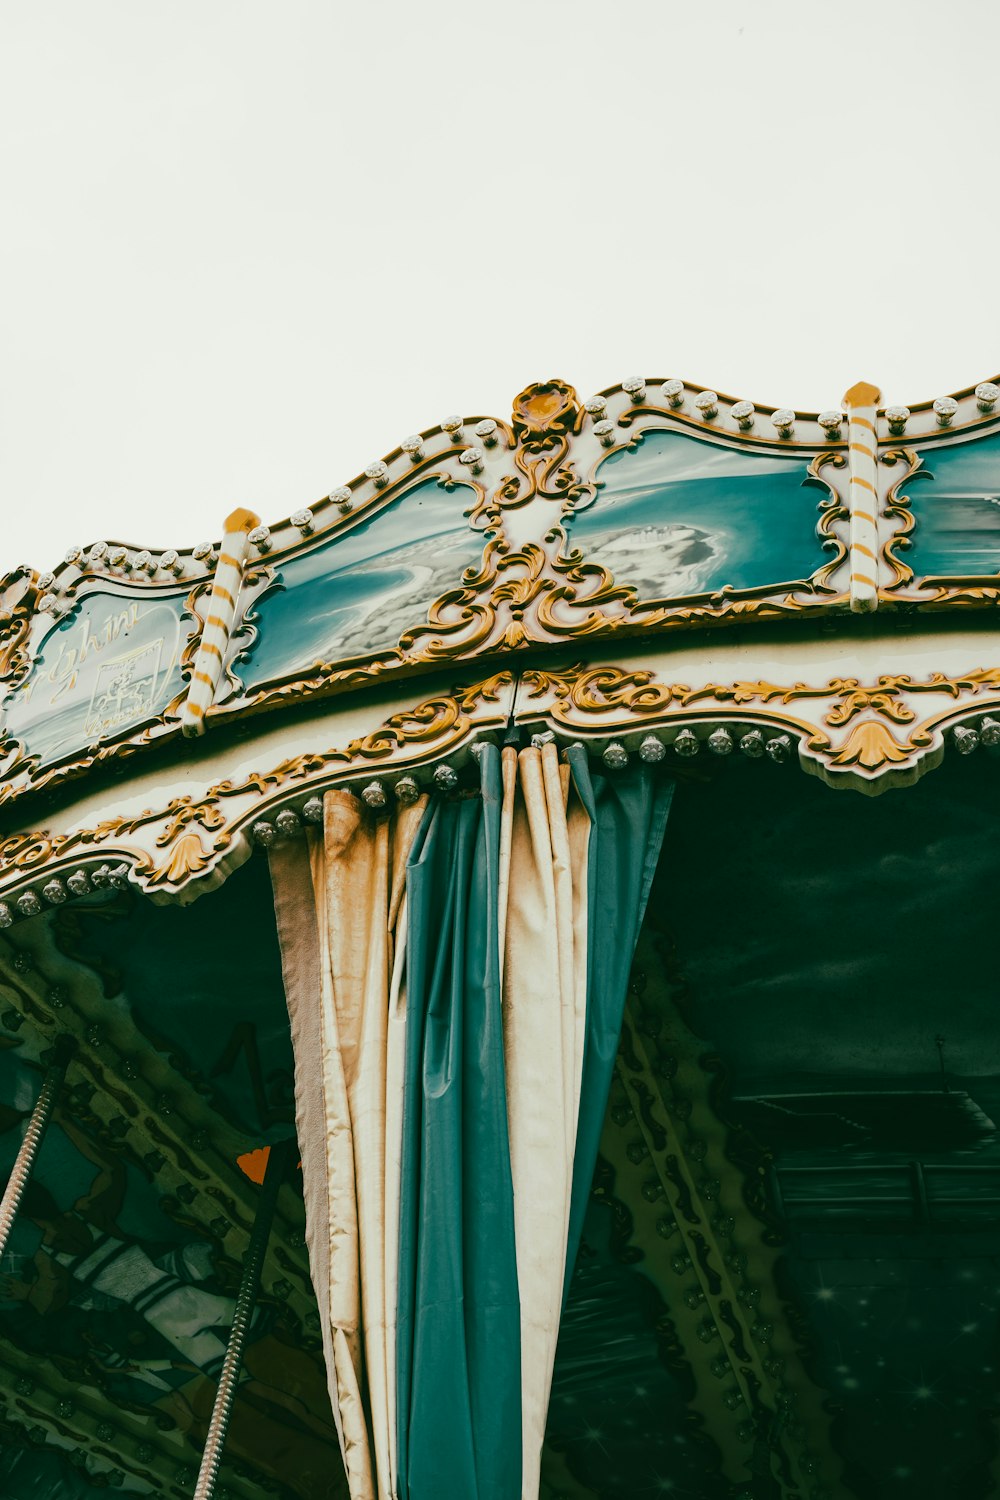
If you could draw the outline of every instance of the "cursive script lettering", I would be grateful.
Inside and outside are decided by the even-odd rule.
[[[92,631],[90,619],[85,616],[76,628],[60,642],[58,654],[46,676],[53,689],[50,702],[54,703],[67,692],[76,687],[80,668],[88,658],[102,651],[136,626],[139,616],[139,602],[133,602],[120,612],[108,616],[96,632]]]

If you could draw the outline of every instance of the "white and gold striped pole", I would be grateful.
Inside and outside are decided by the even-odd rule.
[[[206,712],[213,703],[221,676],[241,585],[250,532],[260,524],[259,517],[249,510],[237,509],[226,519],[221,550],[216,567],[203,630],[194,662],[186,699],[181,714],[182,733],[190,738],[204,733]]]
[[[844,400],[848,415],[850,539],[850,606],[853,612],[872,612],[877,608],[879,556],[877,510],[878,505],[876,412],[881,396],[880,390],[867,382],[858,382],[845,393]]]

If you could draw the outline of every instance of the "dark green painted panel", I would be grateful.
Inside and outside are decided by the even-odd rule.
[[[259,607],[258,638],[237,670],[249,690],[322,660],[342,660],[393,647],[404,629],[424,621],[429,605],[446,589],[459,586],[463,570],[482,559],[483,535],[470,529],[465,513],[471,502],[469,487],[447,488],[433,480],[420,484],[375,515],[326,544],[280,565],[280,589],[263,597]]]
[[[183,686],[179,660],[193,622],[182,618],[187,589],[175,593],[138,598],[104,591],[86,592],[45,639],[28,681],[8,695],[4,705],[5,732],[23,743],[27,754],[38,755],[43,766],[102,741],[122,735],[162,712]]]
[[[923,450],[924,472],[932,477],[912,480],[904,490],[916,521],[911,547],[903,557],[919,576],[986,574],[1000,572],[1000,434],[970,442]]]
[[[807,578],[830,560],[815,533],[820,490],[807,482],[807,462],[801,457],[777,457],[713,445],[673,432],[649,432],[636,450],[611,454],[598,471],[601,490],[593,504],[575,513],[567,523],[571,543],[610,569],[617,583],[633,585],[643,600],[713,592],[727,585],[742,590]]]

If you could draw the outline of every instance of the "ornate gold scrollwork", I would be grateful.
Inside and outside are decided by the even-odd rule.
[[[527,386],[514,400],[511,429],[504,429],[512,446],[516,473],[504,477],[494,491],[489,508],[495,510],[521,507],[536,497],[571,504],[574,496],[588,490],[567,460],[570,434],[578,430],[582,414],[575,388],[563,381],[552,380]]]
[[[880,462],[888,466],[903,463],[907,467],[891,485],[882,508],[882,516],[899,522],[896,529],[881,546],[882,559],[893,572],[893,581],[879,589],[880,596],[892,597],[894,593],[912,580],[914,570],[897,555],[901,549],[908,549],[912,544],[911,538],[915,523],[908,496],[903,494],[903,488],[911,479],[932,477],[923,466],[923,460],[913,448],[886,449],[879,454]]]
[[[735,710],[750,709],[750,719],[794,732],[800,741],[802,759],[838,771],[855,768],[872,776],[893,766],[915,765],[937,742],[941,724],[957,721],[956,707],[939,710],[922,719],[910,699],[924,694],[952,700],[953,705],[983,697],[1000,699],[1000,668],[981,668],[959,676],[934,673],[919,681],[906,674],[881,674],[869,685],[854,677],[838,677],[816,686],[801,682],[778,684],[761,679],[697,685],[657,681],[653,671],[579,665],[563,669],[529,669],[521,675],[525,701],[550,699],[542,715],[563,730],[627,733],[631,729],[712,719],[729,704]],[[821,710],[808,719],[773,711],[811,700]],[[905,741],[896,736],[892,726],[913,725]]]
[[[862,686],[858,678],[833,678],[820,687],[799,683],[784,686],[763,680],[739,681],[729,684],[709,683],[693,689],[685,684],[656,683],[652,670],[630,671],[612,666],[589,668],[579,665],[562,670],[528,669],[521,676],[534,698],[550,690],[560,703],[553,716],[569,723],[569,707],[587,713],[602,713],[615,705],[641,716],[675,705],[686,708],[709,699],[739,705],[780,702],[785,705],[801,699],[838,699],[824,719],[832,727],[844,727],[862,710],[870,709],[898,724],[912,722],[917,715],[899,696],[904,693],[939,693],[955,698],[985,692],[1000,692],[1000,668],[985,668],[954,678],[938,672],[919,682],[907,674],[881,674],[871,686]]]
[[[840,495],[822,472],[824,466],[843,467],[843,454],[824,451],[809,464],[806,477],[826,490],[817,530],[823,546],[835,553],[813,576],[737,594],[727,586],[710,595],[674,600],[641,600],[633,586],[617,584],[609,568],[569,544],[565,527],[556,523],[541,540],[513,548],[505,535],[503,510],[539,496],[562,501],[562,516],[570,515],[583,494],[596,495],[596,481],[581,481],[571,467],[561,462],[567,448],[563,431],[546,432],[514,453],[525,483],[511,476],[483,508],[488,539],[480,568],[467,570],[460,588],[444,593],[430,606],[426,623],[406,631],[399,641],[401,662],[428,662],[607,632],[637,634],[649,629],[684,628],[739,617],[766,619],[795,616],[821,602],[831,607],[846,598],[830,581],[847,554],[846,543],[834,528],[848,516]]]
[[[8,690],[23,681],[30,669],[31,660],[28,644],[32,617],[37,605],[39,593],[34,575],[29,569],[19,568],[0,578],[0,681]]]
[[[216,864],[244,824],[259,815],[261,800],[296,783],[315,783],[319,790],[339,777],[394,760],[409,767],[449,754],[468,738],[475,727],[496,727],[507,720],[503,694],[513,687],[514,675],[504,669],[477,683],[428,698],[411,709],[395,713],[371,733],[354,738],[345,747],[290,756],[267,771],[215,782],[198,798],[189,795],[172,798],[165,806],[127,817],[108,818],[93,826],[55,835],[47,831],[15,834],[0,840],[0,877],[34,876],[100,846],[117,845],[125,853],[136,854],[129,837],[144,829],[150,830],[132,865],[140,884],[150,887],[177,887]],[[233,814],[226,812],[227,801],[251,798]]]
[[[808,464],[807,479],[825,490],[817,531],[823,546],[835,555],[810,577],[737,593],[727,586],[710,595],[670,600],[641,600],[633,586],[617,584],[609,568],[569,544],[565,526],[554,524],[541,540],[512,549],[504,532],[504,511],[538,497],[561,501],[561,517],[569,517],[584,496],[597,496],[597,474],[584,481],[566,461],[567,433],[580,424],[574,393],[567,387],[559,420],[541,430],[518,425],[515,403],[515,433],[522,439],[513,457],[519,473],[504,480],[482,509],[489,538],[480,569],[467,571],[460,588],[440,596],[430,608],[426,623],[405,632],[399,648],[408,661],[435,660],[606,632],[637,634],[650,629],[683,628],[741,617],[767,619],[798,615],[820,602],[831,607],[847,598],[830,580],[847,555],[847,544],[836,528],[849,515],[840,495],[823,471],[824,467],[841,468],[847,463],[842,453],[823,451]],[[540,390],[555,412],[558,396],[546,387],[529,387],[517,400],[526,407]],[[636,430],[626,446],[637,446],[644,434]]]

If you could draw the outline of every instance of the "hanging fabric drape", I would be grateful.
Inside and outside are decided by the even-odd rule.
[[[477,1500],[516,1500],[521,1491],[519,1297],[502,1023],[498,916],[501,792],[497,751],[491,745],[481,757],[481,797],[437,803],[415,846],[408,871],[407,1046],[400,1256],[398,1367],[398,1494],[412,1498],[451,1495]]]
[[[560,762],[555,742],[503,754],[503,816],[506,836],[501,856],[501,927],[503,934],[503,1027],[508,1076],[508,1113],[511,1141],[522,1352],[523,1494],[535,1496],[561,1308],[586,1022],[587,904],[587,864],[590,824],[585,809],[572,790],[569,766]]]
[[[675,782],[644,765],[627,775],[605,776],[591,772],[584,746],[575,743],[567,751],[575,787],[591,822],[587,877],[588,887],[587,907],[599,925],[602,938],[587,945],[587,1019],[567,1250],[564,1300],[574,1268],[597,1155],[621,1031],[629,973],[660,852],[675,788]]]
[[[395,1280],[401,1127],[398,1078],[400,1071],[400,950],[405,942],[405,863],[426,807],[426,798],[386,819],[372,820],[351,793],[327,793],[322,837],[278,846],[270,854],[277,920],[296,1068],[296,1119],[303,1170],[309,1257],[320,1313],[331,1398],[352,1497],[389,1497],[391,1408],[395,1374]]]
[[[272,877],[296,1063],[296,1095],[311,1267],[320,1310],[331,1391],[352,1500],[535,1500],[561,1309],[576,1254],[617,1047],[628,972],[670,804],[672,785],[646,768],[612,778],[591,772],[581,747],[561,762],[554,742],[523,749],[481,747],[478,791],[430,800],[377,819],[347,792],[327,793],[323,835],[272,850]]]

